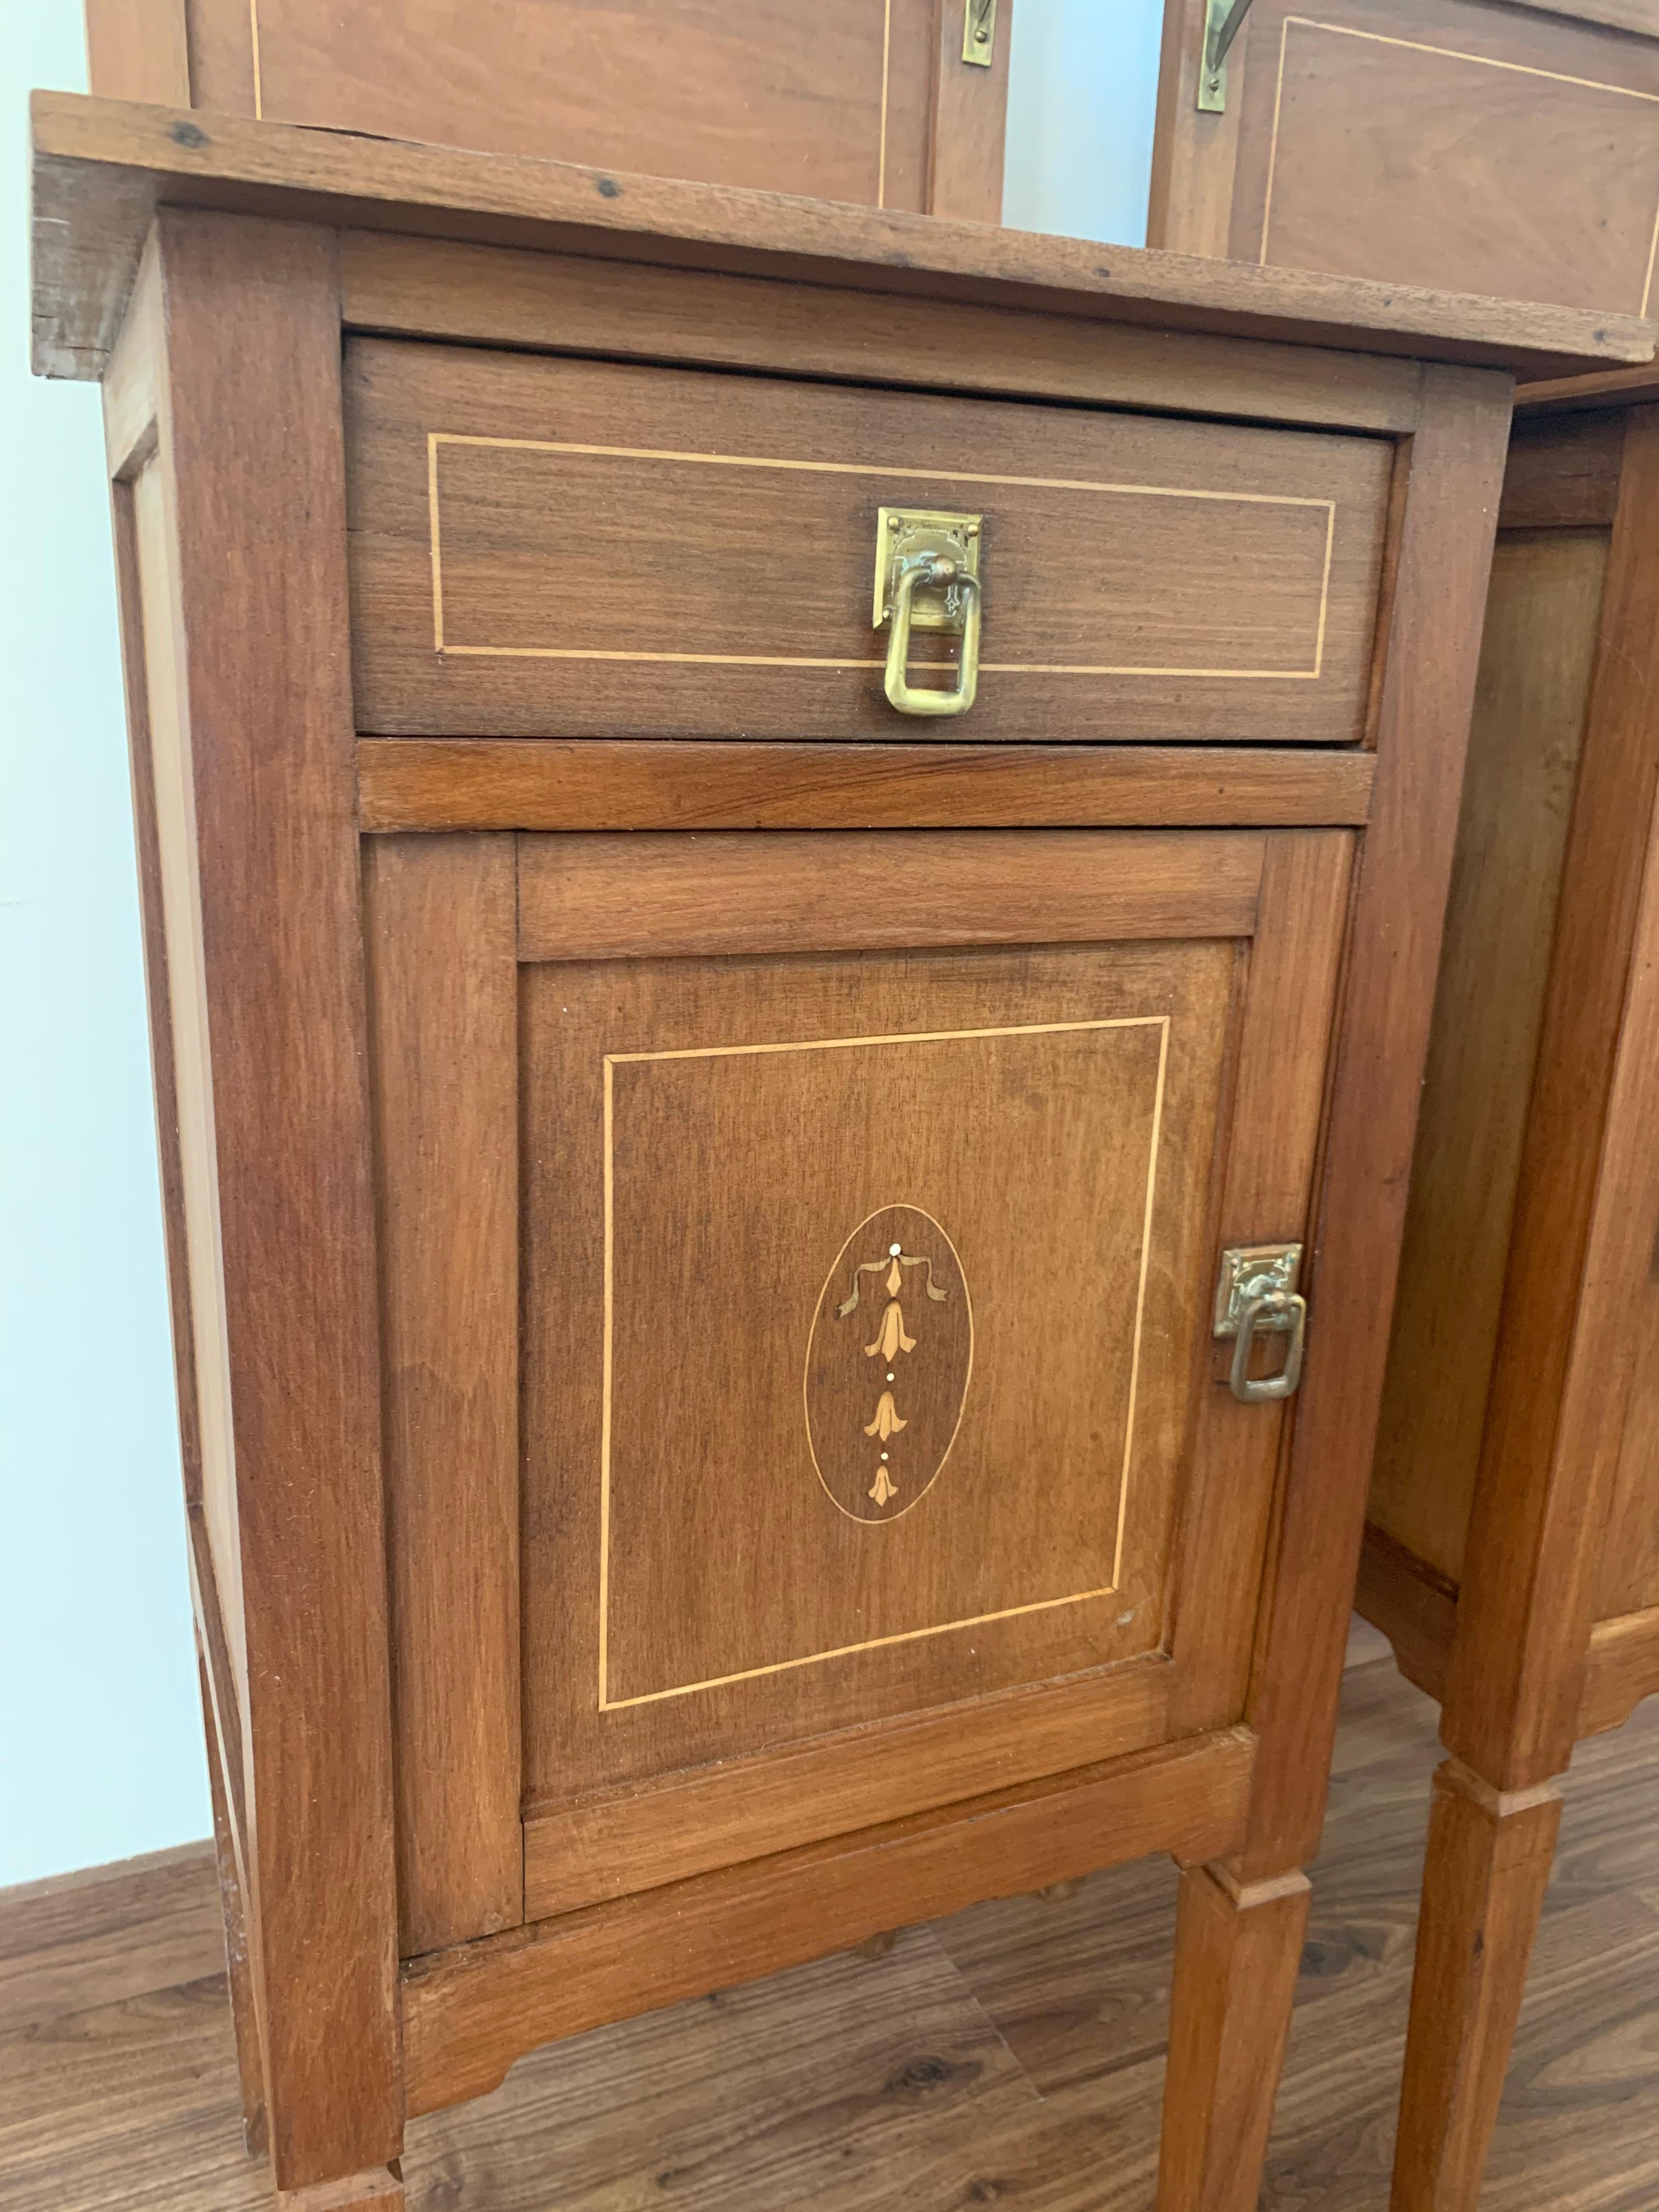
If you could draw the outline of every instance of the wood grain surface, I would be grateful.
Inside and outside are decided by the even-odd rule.
[[[471,0],[463,32],[447,0],[387,0],[342,10],[292,0],[190,0],[193,106],[390,139],[423,142],[903,209],[926,209],[936,15],[934,0],[904,0],[808,19],[787,0],[654,0],[649,13],[605,6],[603,0],[544,0],[527,13],[511,0]],[[982,165],[989,147],[963,147],[963,161]],[[983,190],[978,204],[953,210],[985,221]],[[961,71],[961,6],[957,6],[956,64]]]
[[[1447,1578],[1459,1576],[1480,1449],[1532,1081],[1546,1007],[1547,979],[1597,638],[1607,551],[1605,532],[1577,529],[1501,534],[1495,552],[1416,1152],[1369,1510],[1371,1522]]]
[[[389,734],[640,738],[1172,738],[1352,742],[1363,727],[1393,451],[1383,441],[1109,413],[359,339],[348,345],[346,380],[356,713],[360,730]],[[959,720],[907,720],[882,696],[887,632],[872,625],[879,509],[962,513],[976,522],[985,612],[977,703]],[[951,683],[955,638],[912,632],[912,680]]]
[[[34,362],[40,374],[95,379],[112,346],[155,207],[165,202],[297,216],[349,226],[849,284],[854,289],[1052,309],[1156,327],[1502,366],[1540,378],[1651,359],[1653,331],[1631,317],[1421,292],[1407,286],[1237,268],[1159,253],[703,185],[628,177],[511,155],[483,156],[252,121],[40,92],[32,100],[34,150]]]
[[[380,1239],[401,1948],[411,1954],[517,1924],[523,1917],[519,1705],[518,1206],[519,1203],[515,855],[508,836],[375,840],[365,848],[364,882]]]
[[[1310,749],[1019,746],[812,745],[534,740],[363,738],[358,747],[359,812],[366,831],[460,830],[590,830],[1054,827],[1312,827],[1364,822],[1376,764],[1370,753]]]
[[[412,2212],[546,2212],[550,2188],[574,2212],[679,2194],[693,2205],[766,2212],[793,2200],[834,2212],[1018,2202],[1055,2212],[1146,2212],[1155,2185],[1176,1875],[1151,1860],[1088,1879],[1059,1900],[1020,1895],[910,1929],[875,1960],[847,1954],[554,2045],[522,2062],[493,2097],[412,2124],[404,2165]],[[1650,1707],[1623,1730],[1579,1751],[1490,2168],[1483,2212],[1635,2212],[1658,2191],[1659,1841],[1649,1811],[1659,1783],[1659,1709]],[[1262,2203],[1266,2212],[1376,2212],[1386,2201],[1430,1775],[1438,1758],[1432,1710],[1384,1663],[1347,1673],[1329,1824],[1319,1865]],[[269,2212],[269,2166],[244,2157],[224,1980],[216,1977],[96,2007],[40,2031],[0,2034],[0,2191],[13,2212]]]
[[[1421,367],[1403,358],[1105,324],[1088,316],[853,291],[806,283],[767,287],[747,276],[695,269],[653,269],[586,256],[514,251],[376,231],[343,234],[342,272],[347,325],[367,331],[603,356],[855,379],[908,387],[992,392],[1360,429],[1407,431],[1415,422]]]

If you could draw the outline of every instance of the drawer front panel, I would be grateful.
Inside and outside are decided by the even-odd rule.
[[[602,736],[1265,738],[1348,743],[1362,735],[1392,450],[1383,441],[362,341],[349,353],[352,544],[359,726],[377,733]],[[984,610],[978,700],[965,715],[929,720],[896,714],[883,695],[886,634],[872,621],[879,511],[888,507],[976,516]],[[948,684],[955,639],[916,629],[911,681]]]

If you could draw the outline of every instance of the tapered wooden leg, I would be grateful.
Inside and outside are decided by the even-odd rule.
[[[250,2156],[261,2156],[269,2149],[264,2070],[248,1945],[244,1901],[224,1782],[222,1752],[205,1663],[198,1649],[198,1670],[204,1711],[214,1823],[216,1864],[225,1927],[228,1977],[236,2047],[246,2149]]]
[[[392,2165],[332,2182],[276,2193],[276,2212],[404,2212],[405,2198],[399,2165]]]
[[[1220,1867],[1185,1871],[1179,1893],[1168,2069],[1164,2100],[1158,2212],[1255,2212],[1309,1908],[1309,1883],[1299,1871],[1240,1888]]]
[[[1393,2212],[1472,2212],[1479,2197],[1522,1996],[1528,1960],[1540,1912],[1560,1820],[1560,1794],[1552,1784],[1502,1796],[1457,1760],[1448,1760],[1435,1775],[1392,2197]]]

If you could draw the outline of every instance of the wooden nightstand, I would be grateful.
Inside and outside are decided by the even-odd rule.
[[[1616,1725],[1659,1686],[1659,1470],[1653,1361],[1659,1345],[1659,1167],[1651,1135],[1659,1075],[1659,916],[1653,866],[1659,799],[1659,380],[1643,368],[1553,380],[1521,392],[1505,481],[1358,1601],[1391,1638],[1404,1671],[1441,1702],[1445,1764],[1434,1792],[1394,2189],[1395,2212],[1468,2212],[1479,2197],[1560,1818],[1558,1777],[1582,1737]],[[1153,225],[1162,245],[1497,293],[1520,283],[1557,303],[1650,305],[1659,161],[1659,42],[1652,20],[1590,0],[1545,8],[1473,0],[1344,0],[1314,20],[1260,0],[1229,60],[1224,100],[1200,109],[1194,89],[1206,0],[1171,0],[1167,21]]]
[[[1514,370],[1641,357],[1645,328],[566,168],[46,96],[37,102],[37,365],[104,381],[118,534],[187,1475],[248,2110],[287,2205],[322,2212],[397,2200],[404,2117],[480,2093],[533,2045],[950,1909],[1159,1849],[1183,1865],[1161,2203],[1168,2212],[1253,2204],[1300,1948],[1387,1338]]]

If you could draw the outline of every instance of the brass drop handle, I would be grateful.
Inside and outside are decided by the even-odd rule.
[[[1307,1300],[1297,1292],[1270,1291],[1252,1299],[1240,1316],[1230,1376],[1230,1386],[1236,1399],[1243,1403],[1258,1403],[1288,1399],[1298,1388],[1303,1369],[1307,1316]],[[1259,1329],[1289,1334],[1284,1367],[1277,1376],[1251,1380],[1248,1372],[1255,1336]]]
[[[884,693],[890,705],[900,713],[925,717],[958,716],[972,707],[976,693],[981,621],[981,598],[979,577],[963,564],[943,556],[926,555],[903,566],[893,592],[884,679]],[[915,594],[922,585],[952,590],[958,594],[963,608],[961,655],[956,686],[951,690],[912,687],[906,679]]]

